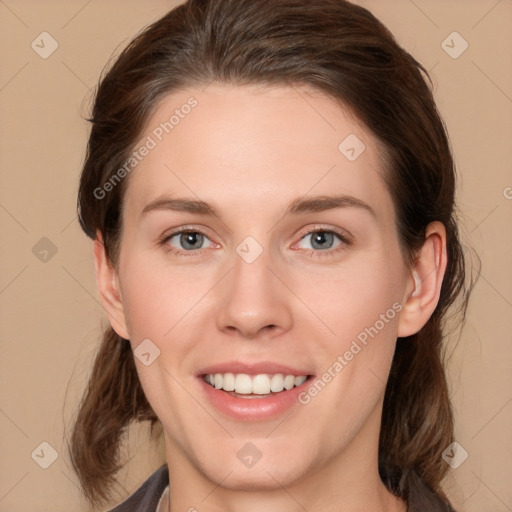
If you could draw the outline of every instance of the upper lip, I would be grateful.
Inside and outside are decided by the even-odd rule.
[[[268,361],[252,362],[231,361],[211,365],[202,369],[199,373],[200,376],[205,375],[219,373],[219,374],[228,373],[253,375],[264,374],[276,374],[280,373],[286,375],[303,376],[301,375],[307,376],[312,375],[310,371],[293,367],[275,362]]]

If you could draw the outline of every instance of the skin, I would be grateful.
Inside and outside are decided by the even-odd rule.
[[[100,232],[93,246],[98,288],[112,327],[135,348],[145,339],[150,339],[162,353],[149,367],[135,359],[142,386],[163,427],[170,481],[170,510],[227,511],[406,511],[406,504],[392,496],[381,482],[377,468],[378,444],[383,397],[397,337],[408,336],[420,330],[436,307],[446,266],[446,236],[442,223],[429,224],[425,242],[412,267],[408,266],[400,249],[392,200],[381,175],[385,172],[379,141],[348,111],[323,94],[303,88],[211,85],[204,89],[189,89],[166,96],[148,122],[141,140],[193,95],[199,103],[138,165],[129,176],[123,211],[123,231],[117,268],[106,259]],[[373,325],[396,302],[402,308],[308,405],[295,404],[288,416],[266,421],[242,421],[222,415],[203,396],[195,375],[205,366],[231,360],[269,360],[308,370],[320,377],[366,328]],[[351,206],[323,211],[284,215],[287,207],[296,197],[347,194],[367,203],[374,210]],[[140,214],[149,203],[165,196],[197,198],[216,206],[218,217],[162,209]],[[207,235],[192,253],[179,234],[163,245],[159,241],[181,225]],[[350,161],[337,149],[342,139],[354,133],[367,147],[355,161]],[[253,263],[246,263],[235,250],[248,235],[254,238],[264,251]],[[262,457],[251,469],[243,466],[236,454],[247,442],[255,444]],[[335,236],[316,245],[309,229],[338,230],[351,241],[347,244]]]

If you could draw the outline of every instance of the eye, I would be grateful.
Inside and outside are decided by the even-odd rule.
[[[350,242],[346,236],[336,231],[327,229],[319,229],[317,228],[306,233],[298,244],[299,248],[312,251],[312,255],[319,252],[327,252],[330,254],[344,248],[348,245],[350,245]],[[299,244],[307,240],[309,247],[300,247]]]
[[[204,243],[210,239],[203,233],[201,231],[184,228],[167,235],[164,238],[161,242],[161,245],[166,245],[171,246],[172,250],[178,252],[191,252],[205,248]]]
[[[328,255],[343,249],[351,243],[350,239],[342,233],[331,229],[320,228],[316,228],[303,235],[297,245],[299,249],[308,250],[310,256],[317,255],[318,256]],[[172,252],[179,254],[187,253],[192,254],[208,247],[207,243],[209,242],[211,247],[216,245],[211,241],[206,234],[199,230],[184,227],[164,236],[160,242],[160,245],[165,246]],[[308,247],[299,246],[309,240]]]

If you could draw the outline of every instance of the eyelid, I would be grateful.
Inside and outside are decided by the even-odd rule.
[[[316,225],[312,228],[307,228],[300,236],[300,241],[306,236],[313,233],[318,232],[322,232],[333,233],[340,237],[341,240],[348,244],[352,243],[352,236],[345,230],[340,229],[342,228],[337,228],[325,225]]]

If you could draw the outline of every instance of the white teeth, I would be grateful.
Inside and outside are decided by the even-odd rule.
[[[249,375],[243,374],[237,374],[235,378],[235,392],[242,394],[248,394],[252,393],[252,381]],[[216,374],[216,376],[218,375],[220,374]],[[222,379],[222,374],[221,377]]]
[[[223,374],[218,373],[214,374],[209,374],[205,376],[204,380],[217,389],[222,389],[225,391],[234,391],[238,394],[247,394],[266,395],[272,392],[276,393],[285,390],[290,390],[295,386],[299,386],[305,382],[308,377],[303,375],[299,376],[278,374],[260,374],[252,376],[245,374],[239,374],[227,373]]]
[[[283,391],[284,387],[284,378],[283,374],[277,374],[273,375],[270,381],[270,390],[273,392],[279,392]]]
[[[295,384],[295,377],[292,375],[287,375],[284,380],[284,388],[287,390],[289,390],[293,388]]]
[[[235,375],[232,373],[225,373],[223,377],[223,383],[222,388],[226,391],[234,391],[235,389]]]
[[[256,375],[252,380],[252,390],[253,394],[259,394],[261,395],[270,393],[270,379],[267,375],[264,374],[260,375]]]
[[[304,383],[307,378],[306,376],[298,376],[297,378],[296,376],[294,382],[295,386],[299,386],[303,383]]]

